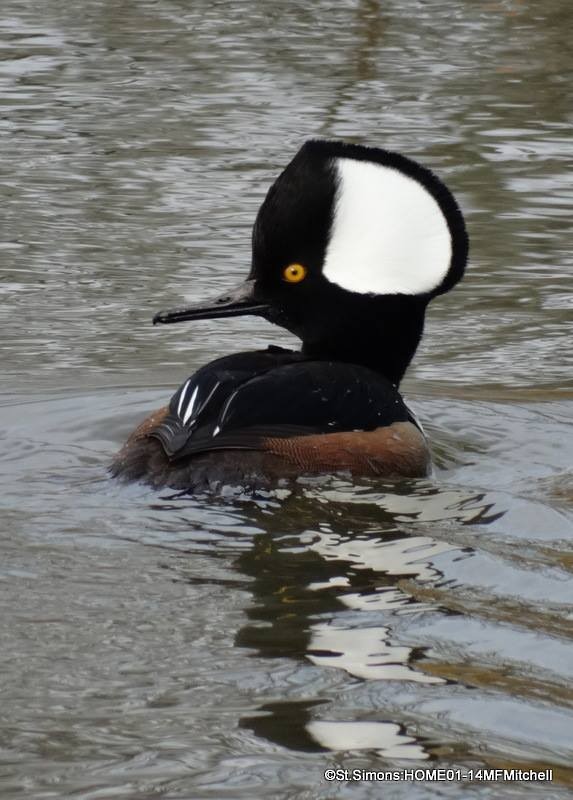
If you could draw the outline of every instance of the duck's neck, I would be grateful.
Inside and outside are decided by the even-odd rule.
[[[339,323],[335,327],[330,326],[326,334],[315,331],[313,336],[305,337],[302,350],[305,355],[322,360],[333,360],[361,364],[383,375],[395,385],[399,385],[418,347],[423,331],[425,311],[425,304],[415,302],[414,298],[397,297],[390,303],[380,304],[373,308],[372,301],[361,309],[354,309],[352,314],[341,314]]]

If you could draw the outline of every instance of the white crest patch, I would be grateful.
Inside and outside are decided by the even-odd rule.
[[[327,279],[345,289],[360,293],[387,294],[418,294],[430,291],[439,286],[449,270],[452,254],[452,240],[445,216],[437,202],[422,184],[396,169],[372,162],[344,158],[335,160],[339,179],[333,223],[322,272]]]

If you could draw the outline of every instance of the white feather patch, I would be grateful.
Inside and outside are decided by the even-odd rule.
[[[344,158],[335,160],[339,183],[332,229],[323,267],[323,275],[330,281],[352,292],[380,294],[418,294],[433,290],[442,282],[449,269],[452,253],[452,242],[446,219],[437,202],[422,184],[396,169],[375,163]]]
[[[184,403],[185,397],[189,387],[190,383],[190,378],[185,384],[181,392],[178,404],[177,411],[177,416],[181,417],[181,411]]]
[[[186,424],[190,418],[193,412],[196,398],[198,392],[199,386],[197,385],[194,390],[191,397],[183,417],[183,423]]]

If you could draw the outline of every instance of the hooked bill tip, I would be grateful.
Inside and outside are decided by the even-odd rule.
[[[153,316],[152,323],[153,325],[162,324],[167,324],[178,321],[179,317],[182,312],[176,311],[160,311]]]

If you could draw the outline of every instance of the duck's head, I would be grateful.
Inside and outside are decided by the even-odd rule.
[[[271,187],[257,215],[253,231],[253,254],[250,275],[240,286],[208,302],[155,315],[155,324],[252,314],[258,315],[296,334],[302,341],[305,354],[364,364],[379,371],[395,383],[399,383],[421,338],[426,306],[432,298],[449,290],[462,277],[469,245],[462,215],[450,191],[430,170],[397,153],[347,143],[314,140],[306,143]]]

